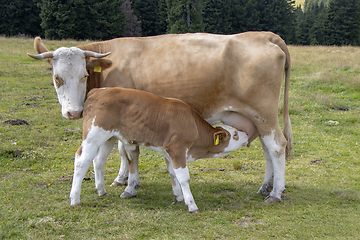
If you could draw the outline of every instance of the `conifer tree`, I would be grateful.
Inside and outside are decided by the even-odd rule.
[[[203,6],[202,0],[166,0],[167,4],[168,16],[168,26],[167,33],[177,33],[198,32],[204,32],[204,27],[202,14]]]
[[[41,25],[45,32],[45,37],[52,39],[94,39],[105,40],[121,36],[124,29],[124,15],[120,10],[122,0],[104,0],[100,2],[96,0],[42,0],[41,7],[41,15],[42,21]]]
[[[21,34],[32,36],[42,35],[43,31],[40,25],[42,19],[39,17],[40,9],[36,4],[41,0],[0,0],[0,34],[3,34],[7,36],[12,36],[16,35]]]
[[[360,4],[358,0],[334,0],[330,2],[327,20],[326,24],[327,28],[327,35],[328,37],[327,44],[332,45],[345,45],[349,44],[354,45],[360,45],[360,37],[359,39],[360,31]]]

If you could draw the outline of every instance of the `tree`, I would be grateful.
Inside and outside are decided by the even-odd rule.
[[[258,0],[259,2],[258,9],[260,13],[260,18],[259,25],[261,30],[271,31],[281,36],[287,43],[291,43],[296,42],[295,28],[295,24],[294,7],[295,1],[291,0]]]
[[[360,45],[360,4],[358,0],[334,0],[330,2],[327,19],[326,23],[327,29],[326,29],[328,37],[327,44],[332,45],[345,45],[349,44],[354,45]]]
[[[231,12],[231,8],[234,7],[231,3],[231,0],[207,0],[204,4],[204,11],[203,21],[205,26],[204,31],[209,33],[222,34],[229,34],[234,32],[232,19]]]
[[[166,33],[167,23],[166,21],[167,17],[167,10],[165,0],[133,0],[132,8],[133,8],[135,14],[141,22],[142,36],[149,36],[160,35]]]
[[[140,37],[141,35],[141,20],[140,22],[135,14],[134,14],[131,6],[132,2],[128,0],[125,0],[121,6],[120,9],[124,14],[125,16],[125,24],[124,31],[121,35],[121,36],[126,37]]]
[[[40,26],[41,18],[39,17],[40,9],[37,5],[39,0],[0,0],[0,34],[3,34],[7,36],[12,36],[16,35],[21,34],[32,36],[42,35],[42,30]]]
[[[167,4],[168,16],[168,26],[167,33],[177,33],[198,32],[204,32],[204,27],[202,14],[203,6],[202,0],[166,0]]]
[[[100,2],[96,0],[42,0],[41,7],[41,14],[40,14],[42,21],[41,25],[45,32],[45,37],[52,39],[98,39],[105,40],[121,36],[124,29],[124,15],[120,10],[122,0],[104,0]]]

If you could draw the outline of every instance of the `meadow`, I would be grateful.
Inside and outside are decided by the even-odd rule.
[[[286,190],[282,203],[264,204],[264,198],[256,193],[262,183],[265,172],[265,161],[259,140],[255,140],[249,148],[243,148],[225,157],[199,160],[188,165],[191,179],[190,186],[200,213],[191,215],[183,203],[175,203],[170,180],[163,157],[160,154],[141,148],[140,171],[141,186],[136,197],[131,199],[119,199],[125,186],[113,187],[109,186],[117,175],[120,164],[119,153],[114,148],[106,165],[105,181],[108,195],[99,198],[94,187],[94,176],[90,168],[83,182],[80,207],[70,207],[69,195],[72,181],[74,153],[81,144],[82,120],[69,121],[63,118],[52,82],[50,66],[47,62],[33,60],[25,54],[34,52],[32,38],[0,38],[0,239],[359,239],[360,231],[360,47],[289,46],[292,63],[292,71],[290,93],[290,114],[294,136],[294,155],[286,163]],[[84,43],[71,41],[43,41],[50,50],[63,46],[75,46]],[[11,125],[18,119],[25,121],[28,125]],[[279,117],[282,118],[282,96],[279,106]]]

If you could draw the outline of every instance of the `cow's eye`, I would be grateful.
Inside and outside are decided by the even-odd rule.
[[[89,76],[89,74],[87,74],[80,80],[82,81],[86,81]]]
[[[64,82],[61,77],[57,76],[56,75],[54,81],[55,79],[55,84],[57,88],[58,88],[64,84]]]

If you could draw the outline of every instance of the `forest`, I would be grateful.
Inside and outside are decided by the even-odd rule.
[[[219,34],[231,34],[249,31],[271,31],[280,35],[288,44],[299,45],[345,45],[360,46],[360,0],[305,0],[304,5],[296,5],[294,0],[131,0],[105,0],[101,1],[91,0],[0,0],[0,35],[9,36],[23,35],[32,37],[39,36],[49,39],[100,40],[106,40],[118,37],[151,36],[172,33],[205,32]]]

